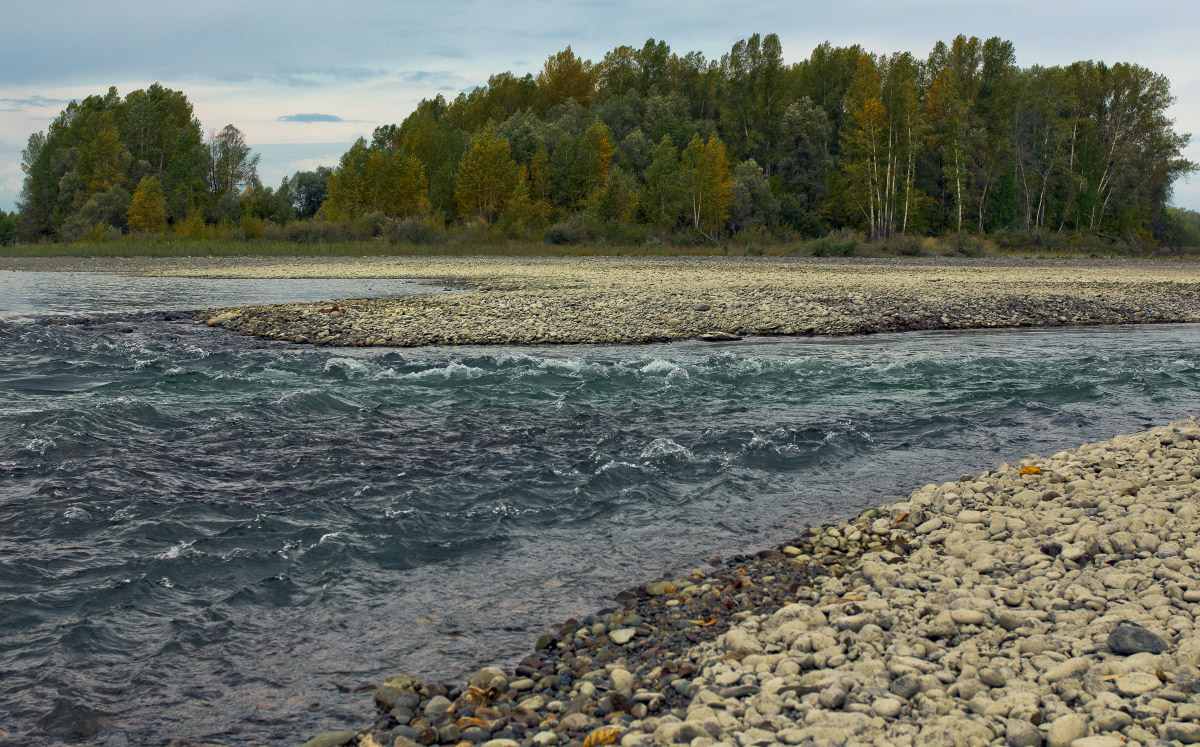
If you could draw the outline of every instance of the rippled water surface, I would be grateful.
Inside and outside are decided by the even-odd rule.
[[[365,726],[374,708],[369,694],[348,691],[400,671],[443,676],[523,654],[548,623],[596,609],[617,590],[717,555],[752,550],[932,482],[1183,417],[1200,409],[1200,326],[888,335],[840,340],[773,340],[661,346],[346,350],[266,344],[161,314],[35,317],[37,311],[73,311],[68,297],[80,280],[63,277],[61,295],[0,320],[0,636],[0,743],[47,744],[68,738],[95,745],[157,745],[180,736],[231,744],[290,744],[325,728]],[[323,288],[326,298],[364,294]]]

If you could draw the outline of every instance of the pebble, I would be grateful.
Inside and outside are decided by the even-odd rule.
[[[1031,723],[1022,719],[1009,719],[1005,731],[1005,737],[1008,747],[1040,747],[1044,741],[1041,732]]]
[[[624,669],[614,669],[610,675],[614,689],[620,691],[631,690],[635,680],[634,675]]]
[[[356,731],[339,730],[341,731],[332,731],[324,733],[305,742],[301,747],[338,747],[350,743],[356,736]]]
[[[1152,674],[1140,673],[1131,673],[1120,677],[1116,681],[1116,687],[1119,693],[1127,698],[1133,698],[1159,688],[1162,684],[1158,677]]]
[[[636,636],[637,632],[635,628],[622,628],[615,630],[609,631],[608,636],[611,641],[619,645],[625,645]]]
[[[1060,717],[1052,722],[1047,732],[1046,739],[1046,747],[1069,747],[1074,741],[1087,736],[1087,723],[1081,716],[1072,713]]]
[[[1107,638],[1107,644],[1110,650],[1117,654],[1162,653],[1168,649],[1167,644],[1158,636],[1139,625],[1126,622],[1122,622],[1115,627]]]

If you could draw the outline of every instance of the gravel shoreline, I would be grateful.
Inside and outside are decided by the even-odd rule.
[[[404,674],[389,679],[374,692],[380,715],[368,729],[323,733],[305,747],[446,745],[510,747],[690,745],[696,747],[791,745],[989,745],[1083,747],[1192,744],[1200,742],[1200,575],[1194,538],[1200,527],[1200,423],[1193,419],[1017,463],[939,486],[928,485],[903,499],[748,557],[737,557],[616,595],[615,607],[579,621],[572,619],[540,639],[529,656],[510,669],[484,668],[460,683],[422,683]]]
[[[198,315],[206,323],[266,339],[337,346],[388,346],[526,344],[639,344],[687,339],[728,340],[748,336],[844,335],[915,330],[1180,322],[1200,321],[1200,272],[1188,265],[995,265],[892,263],[815,263],[786,261],[670,260],[489,260],[401,261],[287,266],[288,273],[388,273],[470,287],[472,291],[391,299],[372,299],[320,304],[291,304],[212,310]],[[285,267],[227,269],[225,275],[269,275]]]
[[[266,339],[337,346],[406,346],[468,344],[636,344],[688,339],[724,340],[761,335],[841,335],[916,330],[1183,322],[1200,321],[1200,267],[1192,263],[1133,260],[926,259],[538,258],[362,258],[237,258],[111,259],[33,258],[0,262],[0,269],[100,271],[129,274],[234,278],[411,278],[467,290],[434,295],[207,310],[196,315],[206,323]]]

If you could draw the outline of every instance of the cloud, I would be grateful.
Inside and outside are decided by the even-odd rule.
[[[332,66],[319,68],[293,68],[280,70],[269,79],[276,84],[292,87],[318,87],[324,85],[352,83],[360,83],[387,76],[390,71],[379,68]]]
[[[289,122],[312,123],[346,122],[346,120],[335,115],[316,113],[300,113],[296,114],[278,117],[278,121]]]
[[[25,111],[32,109],[60,109],[68,104],[69,100],[49,98],[39,95],[34,95],[24,98],[0,98],[0,111],[11,112]]]
[[[450,70],[411,70],[398,72],[389,76],[387,81],[376,86],[382,89],[407,89],[418,88],[424,91],[448,91],[457,92],[463,90],[471,90],[479,84],[472,79]]]
[[[428,52],[431,56],[452,59],[469,59],[469,55],[462,49],[456,47],[446,46],[440,46],[429,49]]]
[[[414,85],[419,84],[430,84],[445,83],[452,80],[457,81],[463,79],[457,74],[449,71],[435,70],[416,70],[414,71],[406,71],[398,73],[397,77],[405,83]]]

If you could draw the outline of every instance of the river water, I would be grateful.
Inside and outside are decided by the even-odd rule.
[[[547,625],[600,608],[615,591],[722,556],[755,550],[933,482],[1170,421],[1200,411],[1200,325],[893,334],[847,339],[772,339],[627,347],[333,349],[260,342],[153,309],[407,293],[421,287],[388,281],[219,281],[0,273],[0,714],[0,744],[158,745],[180,736],[233,745],[294,743],[325,729],[363,727],[374,714],[371,694],[352,690],[400,671],[445,677],[523,656]]]

